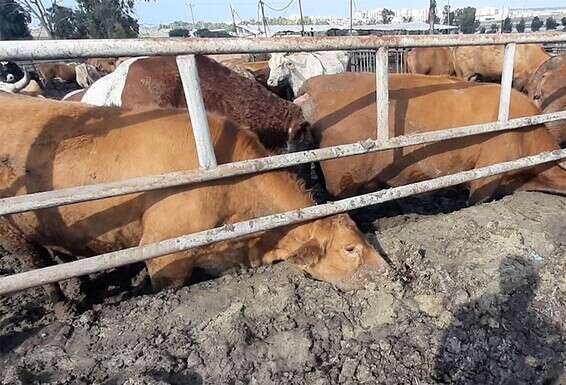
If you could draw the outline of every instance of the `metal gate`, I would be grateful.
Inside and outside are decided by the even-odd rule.
[[[553,42],[566,42],[566,33],[538,33],[534,34],[389,36],[301,38],[223,39],[157,39],[36,41],[0,42],[0,60],[68,59],[94,57],[181,55],[177,61],[186,97],[201,169],[176,172],[121,181],[37,193],[0,199],[0,216],[153,190],[205,182],[230,177],[268,171],[311,162],[351,156],[491,132],[504,131],[536,124],[566,119],[566,111],[509,120],[509,111],[513,66],[516,44]],[[199,85],[194,54],[221,54],[236,53],[321,51],[325,50],[375,51],[377,130],[375,137],[355,143],[227,164],[217,165]],[[506,45],[505,51],[498,121],[470,126],[389,138],[388,90],[389,49],[397,48],[440,46],[490,45]],[[566,149],[541,154],[437,178],[396,188],[392,188],[320,205],[249,220],[146,245],[100,255],[69,263],[12,275],[0,279],[0,295],[150,259],[214,243],[335,214],[519,169],[566,158]]]
[[[348,52],[350,60],[348,71],[351,72],[375,72],[376,69],[375,64],[375,50],[361,50],[357,51],[350,51]],[[396,73],[406,73],[406,66],[405,55],[408,50],[404,48],[391,48],[389,51],[389,72]]]

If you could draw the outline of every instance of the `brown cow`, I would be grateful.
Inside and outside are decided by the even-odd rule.
[[[364,191],[372,191],[390,186],[394,187],[540,153],[559,149],[555,140],[544,126],[537,125],[508,132],[494,133],[380,152],[360,156],[322,162],[321,166],[329,193],[337,197],[349,196]],[[459,81],[452,78],[415,75],[391,75],[390,80],[390,137],[497,121],[500,86],[493,84],[481,84]],[[337,75],[318,77],[310,80],[304,89],[304,93],[298,101],[302,104],[306,119],[311,122],[313,134],[323,147],[354,142],[376,137],[375,81],[372,74],[358,73],[348,73]],[[566,171],[554,163],[518,172],[494,176],[469,183],[470,191],[470,202],[483,201],[497,192],[509,192],[519,189],[526,189],[557,192],[566,192]],[[538,114],[539,110],[526,96],[514,91],[512,95],[510,116],[514,118]]]
[[[453,55],[453,48],[449,47],[436,47],[432,48],[414,48],[409,51],[406,56],[407,66],[407,71],[410,73],[430,75],[455,75],[456,73],[454,66]]]
[[[1,97],[3,107],[0,111],[0,134],[4,139],[0,145],[0,181],[1,197],[5,197],[88,184],[101,183],[137,177],[198,168],[194,139],[186,112],[179,110],[142,110],[126,112],[122,109],[94,107],[78,103],[59,102],[26,97]],[[315,203],[293,176],[284,170],[222,181],[178,187],[71,205],[11,216],[10,220],[28,241],[71,255],[88,256],[159,241],[265,215],[311,206]],[[237,265],[257,266],[287,259],[315,278],[346,287],[359,285],[362,280],[384,271],[384,262],[347,215],[338,215],[295,226],[291,226],[154,259],[146,262],[153,286],[157,289],[184,284],[197,265],[214,274]],[[253,134],[241,129],[225,118],[209,115],[211,132],[219,164],[267,156],[266,151]]]
[[[408,72],[413,73],[435,75],[455,75],[466,80],[491,81],[500,81],[502,73],[504,50],[503,46],[475,46],[424,48],[416,48],[407,53],[407,64]],[[540,44],[521,44],[516,47],[513,87],[522,91],[531,77],[540,65],[551,57]]]
[[[61,80],[65,82],[76,82],[76,73],[75,68],[78,63],[40,63],[36,65],[36,69],[40,74],[42,78],[45,85],[47,86],[56,78]]]
[[[112,73],[116,68],[118,64],[118,58],[90,58],[85,61],[85,63],[93,66],[100,72],[106,74]]]
[[[504,50],[504,46],[466,46],[454,48],[454,64],[457,76],[467,80],[474,79],[485,81],[500,81],[502,73]],[[516,49],[513,76],[513,87],[521,91],[523,91],[530,78],[543,63],[551,57],[544,49],[541,44],[517,44]]]
[[[289,142],[308,144],[308,125],[303,118],[301,109],[293,103],[283,100],[267,90],[254,80],[243,78],[224,66],[205,56],[196,56],[201,87],[207,111],[221,114],[248,128],[257,134],[264,145],[271,150],[286,150]],[[175,57],[160,57],[129,59],[120,65],[115,72],[101,79],[88,89],[84,95],[76,94],[69,100],[75,101],[79,99],[84,103],[96,105],[119,106],[130,109],[137,109],[151,107],[173,107],[186,108],[186,103]]]
[[[554,57],[542,64],[531,79],[526,88],[529,95],[541,109],[543,113],[549,113],[566,110],[566,56],[563,55]],[[546,124],[550,131],[557,139],[561,144],[566,144],[566,121],[559,121],[555,122],[550,122]]]

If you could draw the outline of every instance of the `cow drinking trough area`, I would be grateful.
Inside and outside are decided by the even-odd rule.
[[[564,384],[566,380],[566,224],[564,220],[566,197],[540,193],[520,193],[478,206],[465,207],[464,194],[451,190],[429,197],[407,198],[395,207],[387,205],[356,213],[367,228],[374,221],[376,243],[386,252],[395,269],[388,278],[353,292],[342,292],[331,285],[304,277],[284,263],[255,270],[235,271],[222,277],[156,294],[126,291],[112,272],[102,274],[108,290],[94,307],[63,322],[55,320],[47,299],[39,288],[0,298],[0,384],[8,384],[310,384]],[[3,254],[0,260],[0,275],[17,273],[15,257]],[[143,280],[138,275],[131,280],[138,287]]]

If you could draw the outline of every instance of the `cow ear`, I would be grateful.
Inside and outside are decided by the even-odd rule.
[[[320,260],[322,253],[322,249],[318,241],[314,239],[311,239],[294,252],[291,255],[287,260],[292,263],[301,266],[311,266],[316,264]]]

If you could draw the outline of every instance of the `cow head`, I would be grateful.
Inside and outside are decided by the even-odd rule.
[[[269,61],[269,66],[270,72],[269,77],[267,83],[270,87],[276,87],[281,84],[288,82],[294,69],[295,64],[290,53],[273,53]]]
[[[16,63],[9,61],[0,61],[0,82],[5,83],[13,84],[20,80],[24,77],[24,72]]]
[[[334,284],[343,289],[350,289],[359,287],[383,275],[387,270],[385,261],[366,239],[348,215],[342,214],[316,221],[312,225],[312,238],[288,256],[287,260],[296,265],[302,270],[314,278]]]
[[[0,91],[4,91],[12,93],[16,93],[22,90],[29,84],[30,78],[29,74],[21,68],[15,63],[10,61],[0,61]]]

